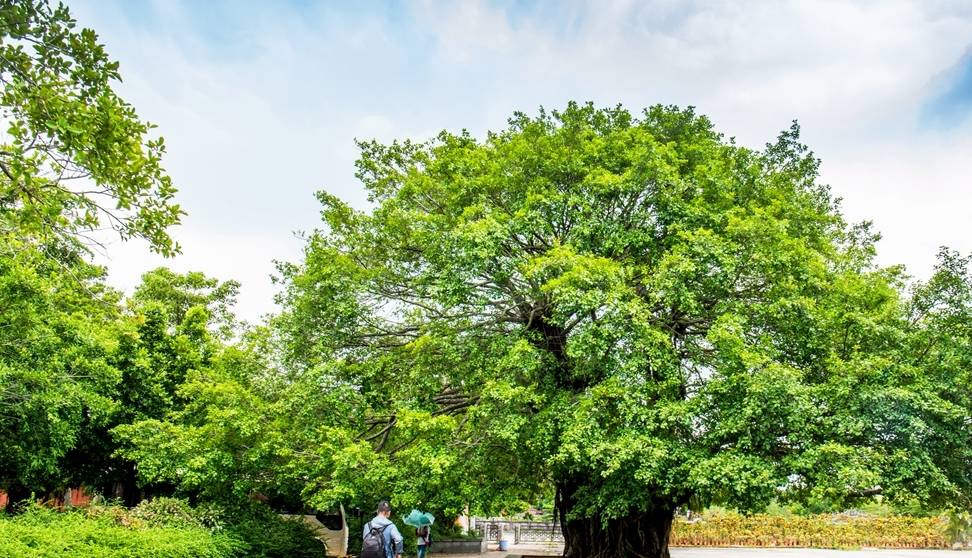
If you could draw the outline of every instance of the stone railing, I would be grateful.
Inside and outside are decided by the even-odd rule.
[[[492,519],[480,519],[476,518],[473,528],[484,540],[496,542],[504,538],[511,540],[516,544],[523,543],[562,543],[563,539],[560,524],[549,522],[512,521]]]

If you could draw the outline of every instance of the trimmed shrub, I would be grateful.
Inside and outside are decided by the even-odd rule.
[[[828,514],[808,516],[776,516],[761,514],[746,516],[733,513],[708,514],[700,520],[692,521],[676,520],[670,541],[673,546],[755,546],[760,547],[873,548],[950,548],[951,541],[947,533],[948,521],[941,517],[889,516],[885,517],[852,516],[841,514]]]

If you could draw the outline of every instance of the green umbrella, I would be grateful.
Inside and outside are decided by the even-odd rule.
[[[434,524],[434,516],[429,513],[424,513],[414,508],[409,515],[404,520],[405,524],[416,527],[420,527]]]

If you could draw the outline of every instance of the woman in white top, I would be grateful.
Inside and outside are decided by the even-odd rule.
[[[431,535],[429,526],[425,525],[416,529],[415,531],[417,540],[417,558],[426,558],[428,550],[431,545]]]

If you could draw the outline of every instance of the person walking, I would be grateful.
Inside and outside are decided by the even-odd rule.
[[[417,544],[417,558],[426,558],[428,550],[431,546],[431,533],[429,524],[415,529]]]
[[[378,504],[376,516],[364,526],[362,550],[359,558],[401,558],[403,551],[403,537],[395,525],[389,518],[391,514],[390,502],[382,501]]]

